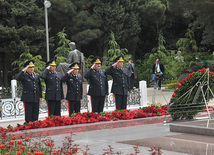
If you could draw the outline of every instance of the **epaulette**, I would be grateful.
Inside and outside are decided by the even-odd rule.
[[[23,74],[30,75],[28,74],[30,73],[26,72]]]
[[[39,74],[34,72],[35,75],[39,75]]]

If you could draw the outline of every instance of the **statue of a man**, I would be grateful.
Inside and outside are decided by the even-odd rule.
[[[57,72],[58,70],[63,76],[69,69],[70,71],[69,67],[71,63],[72,64],[74,62],[78,62],[79,64],[80,69],[80,73],[83,77],[84,76],[85,70],[85,64],[84,57],[83,53],[76,49],[76,45],[75,42],[71,42],[70,41],[69,46],[71,50],[68,56],[67,63],[60,63],[57,68]]]

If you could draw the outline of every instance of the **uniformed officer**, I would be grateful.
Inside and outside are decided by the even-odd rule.
[[[25,114],[25,120],[27,123],[32,122],[38,120],[39,112],[39,102],[43,101],[42,100],[42,91],[40,79],[38,74],[34,72],[34,60],[30,60],[25,63],[25,68],[17,75],[16,79],[17,81],[21,81],[23,88],[23,90],[21,100],[22,101],[24,102]]]
[[[46,63],[46,68],[43,72],[41,76],[45,81],[46,85],[46,89],[45,98],[47,102],[48,112],[48,116],[54,115],[55,116],[61,116],[61,100],[64,99],[63,88],[62,90],[61,74],[58,72],[56,72],[56,59],[53,59]]]
[[[67,83],[67,91],[66,100],[68,100],[68,104],[69,116],[71,116],[71,114],[75,112],[76,113],[80,112],[81,103],[82,97],[82,90],[83,92],[82,85],[82,76],[78,74],[79,72],[79,66],[77,62],[74,62],[68,67],[72,69],[70,70],[62,77],[62,81]]]
[[[106,70],[106,74],[111,75],[113,79],[112,89],[111,91],[114,95],[115,99],[115,103],[116,107],[117,110],[122,109],[126,109],[127,103],[127,97],[128,93],[130,90],[129,78],[128,76],[127,69],[125,68],[123,68],[124,57],[122,55],[120,56],[119,56],[115,59],[116,63],[115,63],[110,67]]]
[[[90,85],[89,88],[88,95],[92,96],[91,97],[92,112],[97,112],[99,113],[103,111],[104,106],[105,96],[108,95],[108,86],[107,77],[105,72],[106,71],[101,69],[101,58],[98,56],[96,56],[92,61],[93,65],[91,67],[86,73],[84,77],[88,80]]]

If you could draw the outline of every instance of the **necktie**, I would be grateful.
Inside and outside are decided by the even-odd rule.
[[[32,72],[31,77],[34,79],[35,78],[33,73]]]

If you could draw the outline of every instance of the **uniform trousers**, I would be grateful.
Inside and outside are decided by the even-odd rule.
[[[130,82],[130,89],[133,89],[134,81],[135,77],[133,73],[129,78]]]
[[[69,115],[70,117],[72,113],[79,113],[80,111],[81,104],[80,101],[76,101],[70,100],[69,99],[68,104]]]
[[[91,96],[91,100],[92,112],[97,112],[98,113],[103,112],[104,104],[105,100],[105,96]]]
[[[127,105],[127,95],[122,95],[114,94],[115,100],[116,110],[119,110],[126,109]]]
[[[24,102],[25,114],[25,120],[27,123],[36,121],[38,120],[39,112],[39,102]]]
[[[46,100],[48,108],[48,116],[54,115],[55,116],[61,116],[61,101],[51,100]]]

